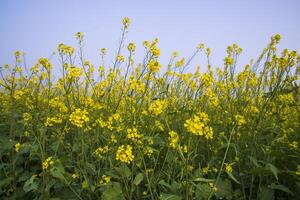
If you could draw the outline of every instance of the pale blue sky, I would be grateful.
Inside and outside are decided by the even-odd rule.
[[[259,0],[239,1],[228,0],[224,1],[210,0],[190,0],[172,1],[154,0],[150,1],[134,0],[119,1],[115,0],[98,1],[86,0],[53,0],[49,1],[35,0],[0,0],[0,65],[13,62],[13,51],[18,50],[26,52],[27,65],[32,66],[39,57],[48,57],[56,49],[58,44],[62,42],[76,47],[75,33],[81,30],[85,35],[85,49],[88,60],[89,58],[97,67],[100,63],[99,51],[102,47],[106,47],[111,58],[117,47],[120,36],[121,21],[123,17],[128,16],[132,21],[126,43],[133,41],[137,43],[137,58],[140,59],[143,53],[142,40],[152,40],[157,36],[160,41],[158,45],[161,49],[161,62],[165,64],[174,50],[179,51],[180,56],[189,56],[200,41],[212,48],[212,63],[214,67],[222,65],[227,45],[237,42],[244,50],[239,62],[240,67],[246,65],[251,58],[256,58],[269,41],[270,37],[279,32],[282,36],[282,41],[279,48],[287,48],[300,51],[300,1],[284,0],[263,1]],[[194,68],[199,62],[204,68],[204,59],[199,56],[190,68]]]

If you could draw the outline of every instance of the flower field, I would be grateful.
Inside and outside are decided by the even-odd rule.
[[[142,61],[134,61],[136,49],[135,43],[125,41],[131,24],[129,18],[124,18],[122,22],[122,32],[118,50],[112,62],[107,61],[107,50],[103,47],[100,52],[101,66],[96,67],[85,58],[83,33],[79,32],[74,35],[79,44],[76,48],[63,44],[59,44],[55,58],[59,60],[59,66],[54,66],[52,58],[41,58],[31,67],[26,68],[24,53],[15,51],[15,64],[1,66],[0,94],[0,199],[101,199],[105,200],[144,199],[178,200],[183,199],[259,199],[263,200],[282,199],[300,199],[300,101],[299,93],[300,55],[295,51],[285,49],[279,53],[277,47],[281,38],[280,34],[273,35],[259,57],[243,67],[236,64],[242,50],[236,43],[228,47],[223,67],[217,69],[210,64],[211,49],[202,44],[198,45],[191,57],[185,58],[179,57],[177,51],[173,53],[167,66],[163,66],[159,60],[160,52],[158,39],[143,42],[145,55]],[[207,65],[202,68],[189,65],[197,55],[207,58]],[[54,71],[61,72],[59,76]]]

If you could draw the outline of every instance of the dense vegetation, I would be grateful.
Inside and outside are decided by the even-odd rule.
[[[223,68],[214,69],[210,64],[210,49],[203,44],[199,44],[190,58],[179,58],[177,52],[173,53],[165,70],[159,62],[160,51],[157,38],[153,41],[144,41],[145,56],[141,63],[134,63],[135,43],[126,43],[126,36],[130,23],[128,18],[124,17],[121,40],[113,65],[106,63],[106,48],[101,49],[102,65],[95,69],[92,63],[85,59],[83,34],[79,32],[76,36],[79,45],[78,50],[64,44],[59,44],[57,55],[61,65],[54,68],[61,69],[61,78],[54,79],[52,59],[40,58],[34,66],[27,70],[23,52],[15,52],[15,64],[2,66],[1,70],[0,93],[0,199],[102,199],[106,200],[137,199],[160,199],[164,200],[193,199],[298,199],[300,192],[300,114],[299,89],[300,57],[296,51],[283,50],[279,55],[276,48],[280,40],[280,35],[275,35],[256,61],[252,61],[243,68],[235,63],[243,50],[235,44],[228,46]],[[195,56],[205,56],[207,60],[207,69],[200,71],[200,67],[187,69]]]

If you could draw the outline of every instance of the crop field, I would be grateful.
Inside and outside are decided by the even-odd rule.
[[[126,17],[122,20],[121,39],[112,63],[107,60],[107,49],[102,48],[99,55],[103,64],[95,66],[85,58],[84,35],[80,32],[74,34],[79,46],[72,47],[62,43],[58,45],[54,58],[40,58],[33,67],[25,64],[25,54],[19,51],[15,51],[15,63],[0,66],[0,199],[63,199],[73,199],[134,200],[147,199],[174,200],[245,199],[249,200],[300,199],[300,99],[299,95],[300,55],[295,51],[285,49],[281,51],[277,50],[281,38],[279,34],[272,36],[258,58],[250,61],[246,66],[237,66],[238,57],[242,54],[242,50],[236,43],[227,47],[223,65],[219,68],[212,66],[210,61],[211,49],[202,44],[197,45],[191,57],[182,58],[176,51],[172,55],[166,67],[160,63],[159,39],[143,42],[144,58],[140,61],[134,59],[137,45],[125,39],[130,29],[130,19]],[[198,56],[206,57],[207,65],[199,67],[191,66],[192,60]],[[58,64],[53,65],[53,60],[59,60]]]

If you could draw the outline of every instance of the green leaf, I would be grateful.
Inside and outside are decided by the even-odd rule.
[[[34,191],[38,189],[38,184],[33,180],[35,179],[33,175],[32,177],[25,182],[23,188],[26,193],[33,190]]]
[[[196,186],[196,192],[195,190],[196,198],[197,199],[208,199],[211,192],[212,192],[212,188],[206,183],[200,183],[194,186]]]
[[[90,163],[85,163],[86,167],[86,169],[88,172],[89,173],[95,175],[96,174],[96,170],[94,165]]]
[[[13,181],[13,177],[10,177],[6,178],[2,180],[0,180],[0,188],[4,188],[3,187],[8,185]]]
[[[85,179],[82,183],[82,187],[83,189],[87,189],[89,187],[89,183],[88,180]]]
[[[259,167],[260,166],[257,161],[257,159],[251,156],[249,158],[252,163],[257,167]]]
[[[106,190],[104,192],[102,196],[102,200],[125,200],[125,199],[123,195],[121,187],[119,183],[112,183],[112,185]]]
[[[110,170],[110,171],[105,172],[105,174],[111,176],[112,178],[119,179],[120,177],[121,176],[117,174],[114,170]]]
[[[163,194],[165,193],[161,194],[159,199],[162,200],[180,200],[183,199],[179,196],[172,194]]]
[[[65,183],[67,182],[67,181],[64,175],[65,173],[65,171],[62,165],[61,164],[57,164],[59,165],[54,166],[50,169],[50,173],[52,176],[61,180]]]
[[[269,187],[271,189],[281,190],[282,191],[290,194],[293,195],[293,193],[290,189],[283,185],[279,184],[272,183]]]
[[[137,186],[141,183],[144,177],[143,173],[138,173],[135,178],[133,182],[133,183]]]
[[[128,167],[128,166],[124,164],[123,163],[120,167],[116,168],[116,170],[120,175],[121,176],[127,178],[129,178],[131,175],[131,171]]]
[[[160,185],[162,185],[168,188],[169,189],[170,189],[173,187],[164,180],[161,180],[157,183]]]
[[[228,179],[222,180],[224,179],[220,179],[217,184],[216,186],[217,188],[216,194],[215,192],[217,198],[220,198],[231,199],[233,195],[232,185],[230,180]]]
[[[227,171],[226,172],[230,178],[238,184],[240,184],[240,183],[233,175],[233,174]]]
[[[266,169],[272,172],[276,179],[277,181],[278,179],[278,177],[279,169],[270,163],[268,163],[265,167]]]
[[[274,190],[266,187],[263,187],[258,194],[258,199],[261,200],[273,200],[275,199],[274,194]]]
[[[172,181],[171,186],[171,191],[174,193],[179,193],[180,189],[181,191],[182,185],[181,184],[175,181]]]

